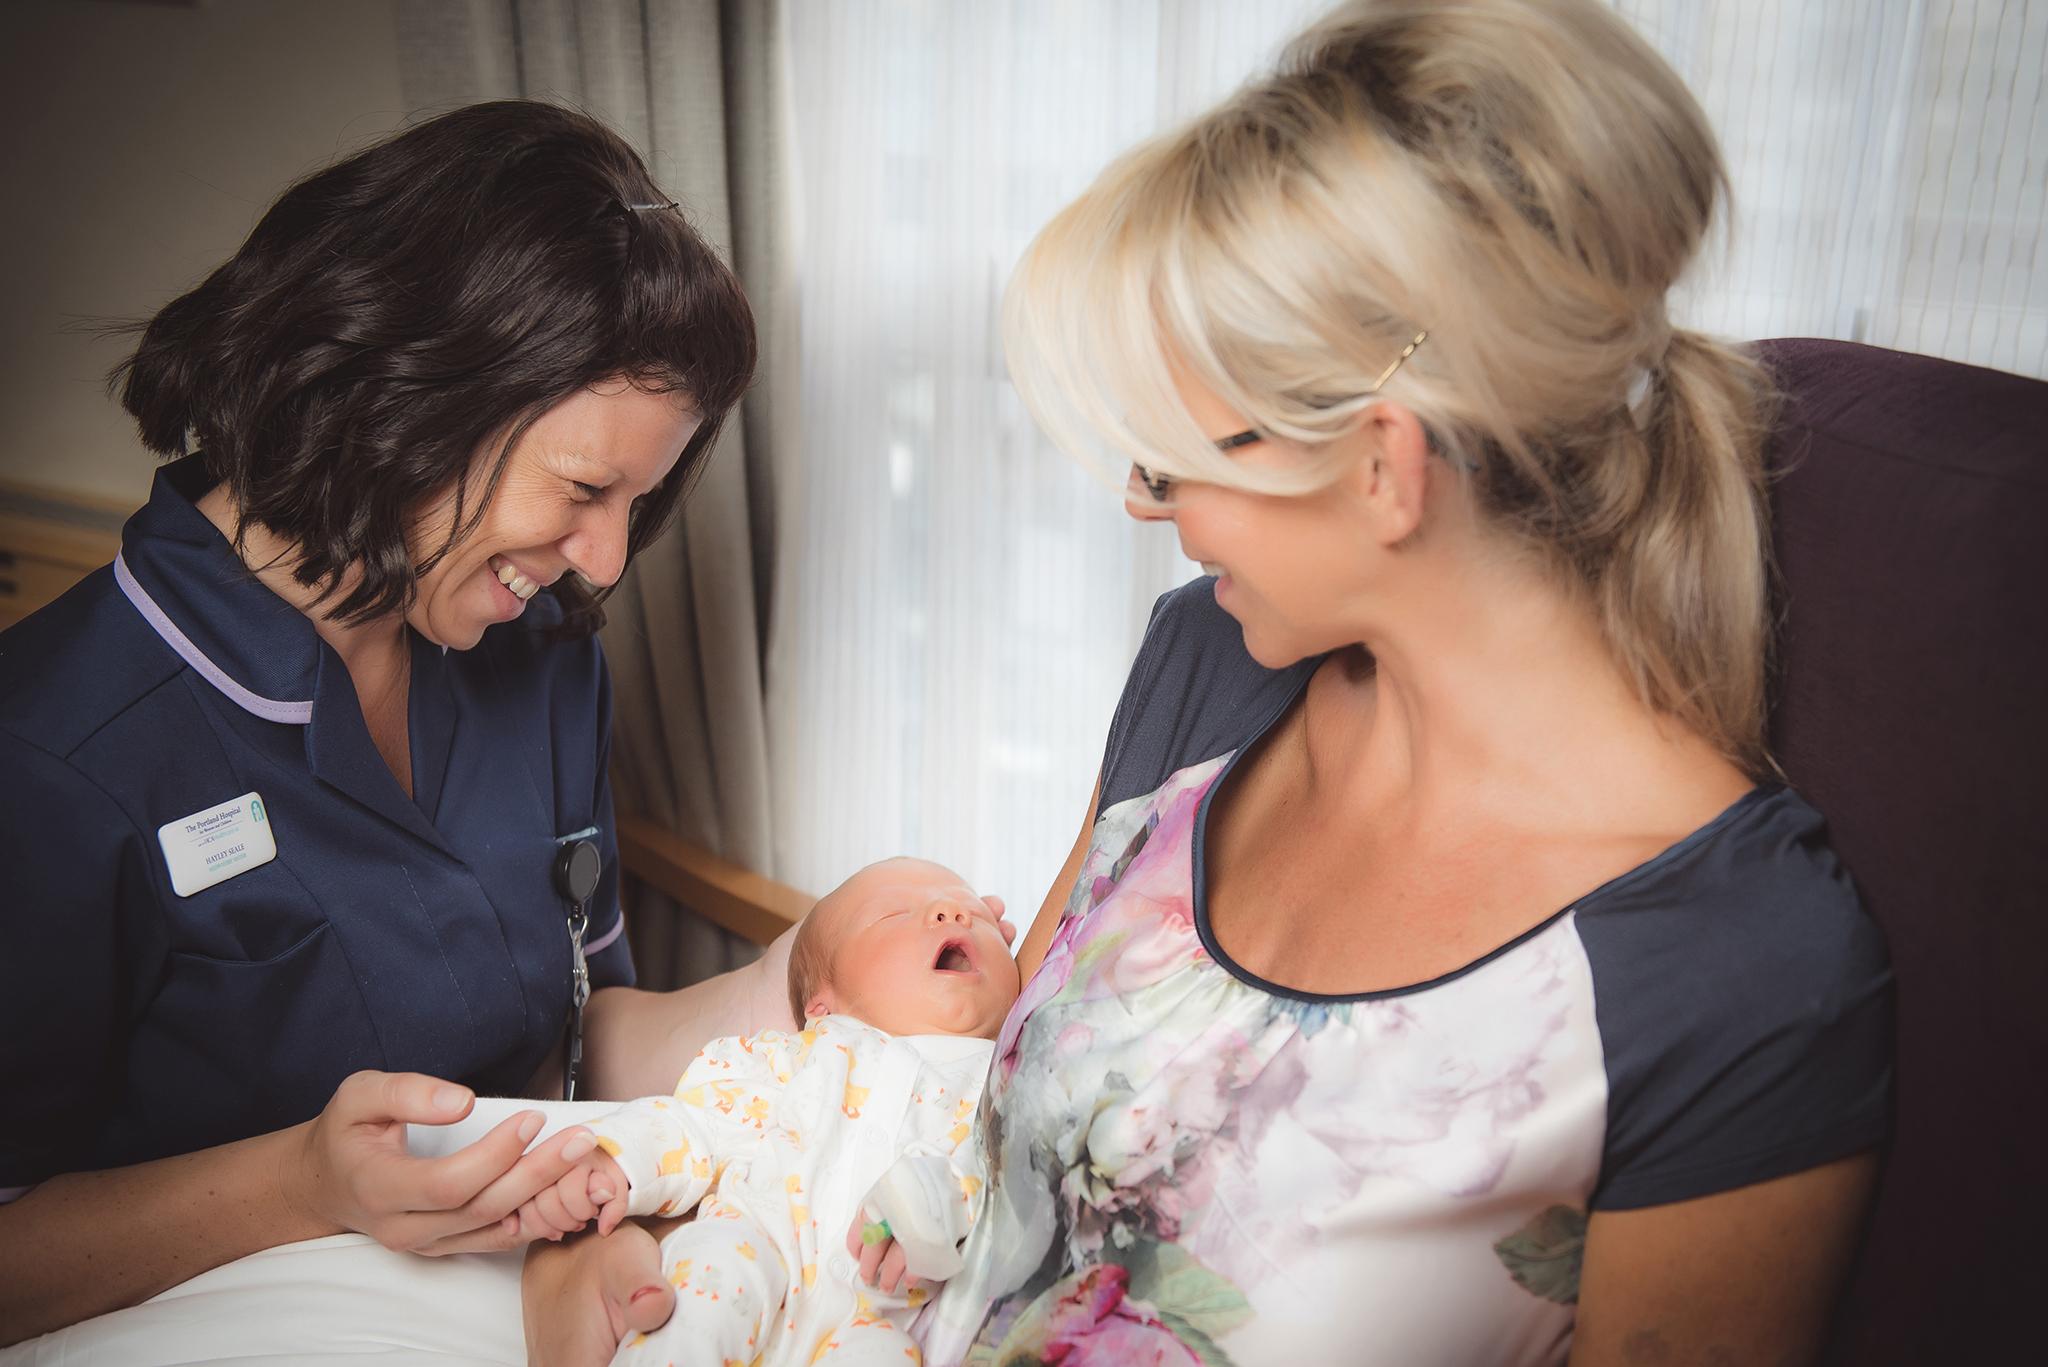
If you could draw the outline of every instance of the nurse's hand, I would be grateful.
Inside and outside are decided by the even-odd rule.
[[[529,1153],[524,1150],[543,1123],[538,1111],[515,1114],[467,1147],[439,1158],[413,1158],[406,1146],[407,1124],[449,1124],[468,1114],[475,1097],[468,1089],[422,1074],[363,1071],[346,1078],[324,1110],[304,1129],[298,1171],[281,1175],[292,1205],[341,1227],[365,1233],[390,1249],[429,1254],[508,1250],[521,1244],[516,1210],[555,1182],[595,1145],[586,1129],[566,1129]]]

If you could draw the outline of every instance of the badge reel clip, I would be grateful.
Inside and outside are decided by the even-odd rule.
[[[564,838],[554,862],[552,874],[555,888],[569,905],[568,925],[571,950],[572,982],[571,1005],[565,1061],[563,1100],[574,1101],[580,1071],[583,1036],[583,1013],[591,992],[584,940],[588,924],[587,904],[599,884],[603,860],[596,842],[580,835]]]

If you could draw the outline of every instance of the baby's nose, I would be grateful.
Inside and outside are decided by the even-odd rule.
[[[968,915],[964,910],[949,903],[935,902],[928,907],[927,912],[928,923],[935,924],[956,923],[964,926],[968,920]]]

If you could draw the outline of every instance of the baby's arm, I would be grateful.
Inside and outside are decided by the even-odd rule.
[[[986,1180],[986,1161],[979,1134],[971,1129],[972,1101],[962,1100],[947,1133],[913,1142],[872,1187],[848,1236],[848,1252],[859,1261],[860,1280],[892,1292],[904,1275],[927,1281],[943,1281],[955,1275],[961,1266],[960,1247],[980,1213]]]
[[[761,1134],[790,1070],[785,1037],[771,1032],[754,1039],[725,1038],[713,1041],[693,1061],[673,1096],[642,1098],[588,1123],[598,1149],[522,1212],[522,1233],[545,1238],[579,1229],[591,1218],[598,1218],[600,1233],[608,1234],[628,1215],[680,1215],[695,1206],[716,1179],[728,1159]]]

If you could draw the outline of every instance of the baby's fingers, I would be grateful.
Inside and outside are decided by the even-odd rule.
[[[554,1189],[566,1214],[577,1221],[578,1228],[597,1215],[597,1204],[589,1191],[592,1184],[591,1175],[583,1170],[571,1170]]]
[[[598,1216],[598,1227],[600,1235],[609,1235],[623,1222],[629,1212],[629,1203],[625,1195],[621,1193],[603,1204]]]
[[[863,1245],[859,1256],[858,1277],[861,1283],[871,1286],[877,1285],[880,1266],[889,1250],[893,1247],[893,1241],[884,1241]]]
[[[893,1293],[898,1289],[899,1283],[905,1283],[906,1257],[901,1244],[891,1240],[887,1246],[887,1252],[879,1264],[876,1282],[883,1291]]]
[[[580,1230],[585,1223],[585,1219],[578,1219],[565,1207],[561,1194],[561,1187],[549,1187],[537,1195],[531,1204],[548,1228],[548,1237],[553,1238]]]

